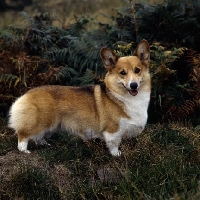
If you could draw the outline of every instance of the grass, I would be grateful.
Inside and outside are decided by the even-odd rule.
[[[123,153],[121,157],[117,158],[111,157],[103,141],[97,140],[93,140],[85,142],[78,138],[64,133],[57,133],[49,140],[51,147],[37,147],[32,142],[29,146],[33,154],[28,155],[18,152],[16,148],[17,144],[17,139],[10,130],[6,128],[4,120],[1,125],[2,128],[0,142],[0,171],[3,171],[0,175],[0,199],[199,199],[200,197],[199,178],[200,180],[199,133],[193,127],[189,127],[180,123],[148,125],[144,133],[135,139],[128,140],[124,140],[120,147]]]
[[[19,169],[12,174],[9,181],[5,182],[3,187],[4,189],[4,194],[1,195],[1,199],[13,199],[17,198],[28,199],[61,199],[61,195],[59,191],[57,186],[54,185],[47,175],[47,174],[44,170],[40,170],[37,168],[29,167],[21,165]]]

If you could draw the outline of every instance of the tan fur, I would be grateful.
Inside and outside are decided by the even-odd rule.
[[[124,133],[133,131],[133,137],[142,131],[147,120],[140,119],[137,126],[133,120],[132,115],[128,104],[134,104],[134,98],[138,105],[142,105],[143,100],[139,100],[139,95],[145,94],[144,117],[142,112],[136,111],[132,114],[143,118],[147,117],[147,110],[151,86],[150,83],[150,76],[148,72],[149,54],[149,45],[144,39],[138,46],[134,56],[118,58],[113,52],[106,48],[101,49],[101,57],[108,72],[105,77],[105,86],[101,85],[82,87],[52,86],[45,86],[36,88],[31,90],[17,100],[11,107],[10,112],[9,126],[15,130],[18,136],[18,146],[19,150],[29,153],[27,146],[29,139],[33,139],[37,143],[45,144],[44,136],[48,133],[56,130],[58,126],[79,136],[84,139],[93,138],[98,137],[104,139],[112,155],[120,155],[118,148],[119,144]],[[133,96],[127,91],[130,91],[130,83],[134,80],[138,85],[138,94]],[[135,68],[140,69],[140,73],[135,74]],[[119,74],[123,69],[127,75]],[[127,128],[123,125],[127,123]]]

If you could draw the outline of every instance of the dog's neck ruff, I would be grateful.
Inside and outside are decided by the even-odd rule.
[[[106,93],[110,99],[119,104],[123,104],[122,103],[124,104],[123,100],[117,97],[121,95],[118,95],[114,92],[113,91],[108,89],[107,87],[106,89]]]
[[[133,96],[128,93],[127,94],[123,96],[118,94],[114,92],[109,90],[110,91],[106,93],[111,97],[109,98],[114,99],[115,102],[116,100],[124,104],[126,108],[131,106],[132,108],[132,109],[130,108],[131,111],[134,107],[138,109],[138,107],[141,109],[147,109],[148,107],[148,106],[150,99],[150,92],[144,91],[138,91],[138,94],[135,96]]]

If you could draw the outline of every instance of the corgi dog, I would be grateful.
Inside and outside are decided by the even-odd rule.
[[[135,137],[142,132],[147,121],[147,111],[150,99],[151,84],[151,80],[149,72],[150,50],[149,44],[146,40],[142,40],[136,48],[132,56],[119,57],[112,51],[107,48],[102,48],[100,54],[104,65],[107,71],[105,77],[104,84],[82,87],[60,86],[43,86],[32,89],[15,101],[11,107],[9,114],[9,127],[15,130],[18,137],[18,150],[29,154],[31,152],[27,149],[29,140],[34,140],[36,144],[47,144],[45,138],[59,127],[74,134],[79,136],[83,139],[99,138],[104,140],[108,149],[113,156],[120,156],[121,152],[119,146],[122,138],[129,137]]]

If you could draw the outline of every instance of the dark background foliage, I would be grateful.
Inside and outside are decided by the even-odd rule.
[[[152,96],[149,111],[149,122],[153,122],[192,118],[196,124],[200,121],[198,120],[199,104],[199,91],[200,87],[199,80],[200,36],[200,13],[199,4],[194,3],[177,3],[172,1],[154,6],[152,5],[132,4],[125,8],[118,11],[117,17],[113,18],[114,25],[97,22],[92,30],[88,30],[87,26],[93,19],[87,16],[77,17],[76,22],[66,27],[60,28],[53,26],[53,18],[48,12],[31,18],[27,13],[22,12],[24,27],[18,27],[12,26],[7,30],[0,33],[0,59],[1,65],[0,72],[0,105],[2,112],[5,116],[11,103],[19,96],[31,88],[42,85],[47,84],[78,85],[95,84],[102,81],[105,73],[99,53],[101,48],[105,46],[115,51],[120,55],[131,55],[139,41],[144,38],[148,40],[151,45],[151,64],[150,69],[152,76]]]

